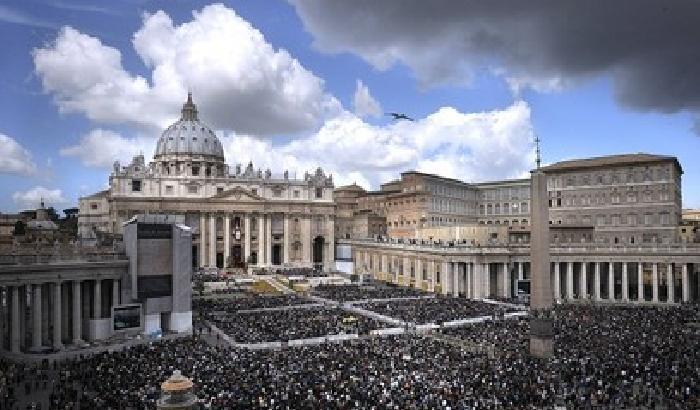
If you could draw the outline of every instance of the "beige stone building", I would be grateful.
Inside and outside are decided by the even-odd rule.
[[[125,167],[115,162],[107,190],[79,199],[79,235],[86,240],[94,238],[96,230],[117,235],[123,234],[123,224],[138,214],[164,214],[193,228],[193,263],[200,267],[232,267],[246,264],[259,267],[280,266],[317,266],[329,269],[333,266],[335,207],[333,200],[333,179],[319,168],[313,173],[306,173],[302,179],[291,179],[287,171],[274,175],[270,170],[254,169],[252,162],[243,168],[240,164],[231,170],[225,160],[222,144],[212,130],[199,120],[197,109],[190,96],[183,107],[181,118],[165,130],[158,141],[153,161],[147,164],[141,154]]]
[[[687,243],[700,243],[700,210],[696,209],[682,209],[682,220],[680,225],[678,228],[680,242]]]

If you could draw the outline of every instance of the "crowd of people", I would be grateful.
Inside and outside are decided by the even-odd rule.
[[[348,334],[368,334],[370,330],[382,327],[381,323],[373,319],[362,316],[353,315],[339,308],[314,306],[310,307],[270,311],[227,313],[217,312],[205,313],[204,317],[212,323],[238,343],[286,342],[290,340],[323,337],[331,335]]]
[[[198,299],[193,299],[193,309],[197,311],[208,312],[220,311],[230,313],[235,313],[242,310],[247,310],[273,308],[277,308],[307,304],[311,304],[312,302],[295,294],[287,294],[283,295],[273,294],[259,294],[244,293],[232,298]]]
[[[51,408],[62,409],[79,397],[80,408],[121,409],[154,409],[160,383],[176,370],[193,379],[196,394],[204,407],[212,410],[253,408],[366,409],[392,408],[401,409],[551,409],[555,404],[568,409],[613,409],[626,408],[649,409],[698,409],[700,393],[700,341],[696,330],[686,323],[697,319],[698,309],[696,305],[674,308],[562,306],[554,312],[555,350],[552,359],[537,359],[527,354],[528,320],[502,319],[444,331],[435,335],[407,335],[366,338],[338,343],[258,351],[213,346],[196,337],[132,347],[122,352],[106,353],[61,364],[61,369],[72,377],[58,384]],[[474,343],[489,343],[498,347],[495,354],[487,354],[443,340],[444,333]]]
[[[361,285],[349,284],[347,285],[320,285],[314,288],[311,294],[328,299],[341,302],[374,299],[382,299],[408,297],[429,296],[433,294],[419,289],[382,284],[372,285]]]
[[[441,324],[445,322],[476,317],[498,315],[515,310],[500,305],[462,298],[455,298],[448,296],[436,296],[435,298],[413,299],[394,301],[374,301],[363,304],[362,308],[396,319],[416,324]]]

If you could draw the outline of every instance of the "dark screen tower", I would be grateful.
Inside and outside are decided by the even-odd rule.
[[[540,158],[539,139],[535,138],[537,152],[537,168],[532,171],[531,182],[531,226],[530,255],[532,278],[531,276],[530,321],[530,353],[537,357],[550,357],[553,352],[553,332],[552,313],[553,303],[550,273],[549,222],[548,209],[547,179],[545,174],[540,168]]]

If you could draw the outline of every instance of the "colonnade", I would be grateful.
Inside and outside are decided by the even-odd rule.
[[[111,324],[111,307],[120,303],[120,287],[118,279],[94,279],[92,280],[70,280],[4,286],[0,287],[0,348],[14,353],[25,352],[36,352],[48,349],[61,349],[67,344],[80,345],[85,341],[104,337],[104,327]]]
[[[228,268],[238,263],[246,262],[253,266],[262,267],[293,264],[300,265],[322,264],[329,268],[334,261],[334,223],[331,216],[318,216],[323,222],[316,227],[312,227],[312,218],[307,215],[300,215],[281,212],[220,212],[204,213],[200,214],[198,242],[198,266]],[[240,255],[232,255],[232,250],[239,246]],[[218,227],[217,221],[221,221],[222,229]]]
[[[550,272],[554,299],[558,301],[589,300],[595,301],[669,303],[696,301],[700,299],[700,264],[680,259],[663,261],[629,261],[599,260],[590,258],[570,261],[556,261],[551,263]],[[380,251],[358,250],[354,252],[355,273],[366,273],[377,279],[448,295],[472,298],[501,297],[510,298],[518,295],[518,280],[525,281],[530,280],[530,263],[525,257],[505,258],[501,256],[480,256],[460,258],[430,257]]]

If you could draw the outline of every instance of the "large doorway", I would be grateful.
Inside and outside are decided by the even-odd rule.
[[[282,246],[279,244],[273,244],[272,247],[272,264],[275,265],[281,265],[282,261]]]
[[[312,259],[314,264],[317,265],[322,264],[323,262],[324,243],[325,241],[323,237],[319,236],[314,239],[313,244],[313,257]]]
[[[219,268],[223,268],[224,266],[224,258],[223,253],[219,252],[217,252],[216,255],[216,267]]]
[[[234,267],[239,267],[243,266],[243,255],[242,246],[240,245],[234,245],[231,250],[231,265]]]

